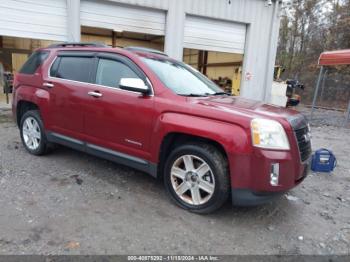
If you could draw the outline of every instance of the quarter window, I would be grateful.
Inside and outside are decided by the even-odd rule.
[[[51,71],[52,75],[50,76],[56,76],[54,77],[65,79],[77,81],[82,82],[90,82],[91,69],[92,69],[93,62],[93,58],[87,57],[66,57],[65,56],[58,58],[61,60],[55,62]],[[57,69],[54,67],[59,66],[57,68]],[[56,63],[56,62],[60,64],[58,65]]]
[[[58,67],[60,63],[60,59],[62,58],[58,57],[54,62],[51,67],[50,70],[50,76],[51,76],[55,77],[57,72]]]
[[[47,59],[49,52],[47,51],[36,51],[38,52],[34,52],[25,63],[21,69],[20,68],[20,73],[27,74],[34,74],[41,64]]]
[[[135,72],[133,70],[123,63],[115,60],[103,59],[99,59],[98,68],[97,67],[96,78],[96,84],[112,87],[119,88],[120,79],[123,78],[139,78]]]

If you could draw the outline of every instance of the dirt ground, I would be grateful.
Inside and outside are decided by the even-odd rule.
[[[350,129],[319,123],[312,128],[314,149],[325,147],[333,150],[338,160],[338,165],[333,174],[317,173],[310,174],[301,185],[271,204],[252,208],[232,208],[229,203],[216,213],[209,215],[198,215],[182,210],[170,202],[161,183],[147,175],[122,166],[63,147],[46,156],[36,157],[26,153],[20,142],[18,129],[12,121],[9,110],[0,110],[0,254],[221,254],[350,254]]]

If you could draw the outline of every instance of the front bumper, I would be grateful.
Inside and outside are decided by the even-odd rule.
[[[232,204],[235,206],[254,206],[268,203],[278,198],[287,192],[288,190],[285,189],[280,191],[271,191],[257,192],[247,189],[238,189],[232,188],[231,191],[232,200]],[[309,169],[309,165],[306,164],[303,173],[298,180],[295,181],[294,185],[291,186],[294,187],[301,183],[306,177],[308,175]]]
[[[238,154],[229,155],[232,194],[233,204],[238,205],[254,205],[268,202],[298,185],[304,180],[308,173],[309,169],[309,163],[312,150],[311,148],[310,133],[307,120],[302,114],[295,114],[287,119],[291,129],[285,128],[286,133],[288,137],[290,145],[290,150],[270,150],[252,147],[251,151]]]
[[[232,168],[231,171],[231,188],[232,202],[234,206],[252,206],[267,203],[282,195],[302,182],[306,177],[309,171],[309,159],[303,163],[293,160],[292,154],[287,152],[280,154],[276,152],[263,152],[259,157],[254,156],[239,158],[240,159],[238,168]],[[279,163],[279,184],[274,186],[270,184],[270,179],[271,165],[275,163]],[[247,163],[246,168],[242,168],[244,163],[243,158]],[[237,161],[235,161],[237,167]],[[242,174],[237,176],[236,174]]]
[[[286,192],[279,192],[257,193],[252,191],[248,189],[232,189],[231,193],[232,197],[232,204],[235,206],[243,206],[245,207],[250,206],[254,206],[268,203],[279,197],[285,193]]]

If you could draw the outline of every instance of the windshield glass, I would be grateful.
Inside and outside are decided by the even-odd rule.
[[[152,58],[143,57],[142,60],[153,70],[163,83],[166,86],[172,90],[178,95],[191,96],[202,96],[218,94],[222,94],[224,92],[218,86],[202,74],[193,68],[181,62],[176,61],[176,62],[164,59]]]

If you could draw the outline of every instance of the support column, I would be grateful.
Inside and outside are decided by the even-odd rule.
[[[116,33],[113,29],[112,34],[112,47],[115,48],[116,46]]]
[[[323,100],[323,97],[325,85],[326,77],[327,79],[328,70],[326,69],[322,79],[321,92],[320,96],[320,100],[321,104]]]
[[[270,35],[269,46],[267,54],[265,82],[264,85],[264,91],[263,98],[262,98],[265,102],[269,103],[271,99],[271,92],[273,79],[275,62],[277,53],[278,34],[280,25],[280,16],[279,11],[280,13],[279,1],[275,1],[274,6],[273,15],[272,13],[270,28]]]
[[[167,54],[171,57],[183,61],[183,40],[184,36],[185,16],[185,0],[178,0],[176,1],[170,1],[169,8],[168,13],[167,11],[166,25],[165,46],[164,50],[166,54]]]
[[[208,57],[208,51],[204,51],[203,66],[203,70],[202,72],[205,76],[207,73]]]
[[[313,114],[316,103],[317,98],[319,89],[321,82],[323,74],[324,69],[323,65],[320,70],[320,71],[317,82],[315,91],[312,104],[311,110],[310,123],[312,119],[313,118]]]
[[[345,128],[346,126],[349,121],[350,117],[350,100],[349,102],[345,118],[346,118],[344,124]]]
[[[198,71],[202,72],[203,64],[203,52],[202,50],[198,50]]]
[[[67,41],[72,42],[80,42],[81,38],[81,34],[80,15],[80,0],[66,0],[67,2],[67,25],[68,30],[67,35]]]

